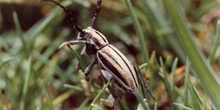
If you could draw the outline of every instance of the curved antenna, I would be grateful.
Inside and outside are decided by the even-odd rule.
[[[97,0],[97,4],[96,8],[95,13],[91,21],[90,26],[93,27],[97,19],[97,17],[100,11],[100,7],[102,2],[102,0]]]
[[[53,0],[42,0],[44,1],[48,1],[52,2],[60,7],[67,13],[68,17],[70,17],[70,19],[73,23],[73,27],[78,31],[81,33],[85,33],[84,32],[81,27],[77,24],[76,19],[73,14],[73,13],[63,6],[57,2]]]

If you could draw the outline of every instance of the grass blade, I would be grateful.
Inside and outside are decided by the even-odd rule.
[[[25,99],[27,95],[28,89],[28,85],[30,80],[30,76],[32,72],[32,62],[30,57],[29,59],[29,68],[27,69],[29,69],[25,76],[24,81],[24,83],[22,91],[22,95],[20,104],[19,109],[20,110],[25,110]]]
[[[219,83],[220,81],[216,74],[209,64],[205,59],[205,57],[199,49],[194,40],[194,37],[192,33],[186,25],[186,23],[183,17],[183,15],[180,9],[176,0],[164,0],[164,3],[169,13],[175,27],[177,31],[179,40],[188,56],[192,64],[192,67],[196,70],[195,74],[199,79],[202,84],[202,85],[209,96],[209,97],[216,108],[216,109],[220,109],[220,93],[220,85]]]
[[[174,102],[174,106],[175,105],[184,109],[185,110],[194,110],[190,108],[180,104]]]
[[[189,76],[190,64],[189,60],[187,57],[186,64],[185,75],[184,88],[185,86],[184,97],[185,95],[184,100],[185,98],[184,102],[184,105],[187,105],[188,103],[188,98],[189,84]]]
[[[75,91],[82,92],[83,92],[83,89],[77,86],[75,86],[68,84],[64,84],[64,87]]]
[[[144,37],[144,34],[141,27],[139,21],[138,23],[138,19],[135,13],[132,5],[130,0],[125,0],[126,4],[126,6],[127,6],[132,17],[132,19],[134,23],[135,30],[139,39],[139,43],[140,41],[142,55],[144,59],[144,62],[147,62],[149,60],[149,56],[148,49],[146,47],[146,41]]]
[[[110,84],[110,80],[100,91],[94,99],[88,109],[88,110],[92,110],[92,107],[97,101],[101,95],[109,85]]]
[[[136,92],[138,93],[134,96],[136,96],[138,100],[141,104],[144,110],[150,110],[149,105],[148,107],[148,103],[147,105],[145,101],[144,103],[144,99],[140,92]]]
[[[70,47],[72,46],[68,46],[71,51],[74,55],[74,57],[75,55],[78,61],[79,61],[80,65],[81,66],[83,71],[86,69],[84,68],[86,68],[84,63],[78,54],[75,50]]]
[[[175,72],[177,65],[178,59],[177,57],[174,61],[172,68],[171,75],[171,93],[174,94],[175,82]]]
[[[210,62],[212,65],[215,59],[215,55],[220,44],[220,20],[218,20],[216,28],[216,32],[215,37],[213,43],[214,43],[210,53],[209,60],[210,58]]]
[[[17,32],[19,37],[20,37],[24,48],[27,49],[25,48],[26,46],[25,43],[26,45],[25,39],[24,39],[22,30],[19,22],[18,17],[16,12],[13,12],[13,18]]]

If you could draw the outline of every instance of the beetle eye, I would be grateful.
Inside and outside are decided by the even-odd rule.
[[[84,37],[85,33],[85,31],[83,31],[79,33],[79,37]]]
[[[85,31],[81,32],[80,32],[77,37],[77,39],[84,40],[85,40]]]

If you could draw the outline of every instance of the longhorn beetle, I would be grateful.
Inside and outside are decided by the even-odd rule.
[[[103,34],[93,28],[94,25],[97,19],[97,17],[100,11],[100,8],[102,0],[97,0],[97,4],[96,8],[95,13],[91,21],[90,26],[85,29],[83,29],[79,26],[73,13],[60,4],[52,0],[43,0],[45,1],[49,1],[54,3],[63,9],[67,14],[70,19],[73,23],[73,26],[79,33],[76,40],[73,40],[62,43],[59,47],[59,49],[63,47],[64,46],[68,46],[78,44],[85,44],[84,48],[82,51],[82,55],[86,53],[88,55],[95,55],[95,61],[94,61],[86,68],[84,74],[85,72],[86,79],[90,73],[90,72],[95,64],[99,64],[101,67],[101,72],[105,79],[111,82],[109,89],[114,99],[115,99],[114,104],[114,110],[116,110],[117,106],[117,92],[114,87],[115,82],[121,86],[123,88],[129,91],[135,95],[137,92],[140,85],[140,82],[145,85],[152,98],[154,99],[154,97],[152,93],[149,89],[143,75],[138,67],[138,66],[133,63],[130,62],[125,55],[118,50],[115,46],[111,45]],[[141,75],[141,81],[138,81],[138,74]]]

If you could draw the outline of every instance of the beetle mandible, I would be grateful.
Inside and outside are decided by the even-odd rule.
[[[100,11],[100,8],[102,0],[97,0],[97,4],[96,8],[95,13],[91,21],[90,26],[84,29],[81,28],[76,21],[76,19],[71,11],[70,11],[60,4],[52,0],[43,0],[45,1],[49,1],[54,3],[63,9],[68,15],[73,23],[73,26],[79,33],[76,40],[73,40],[62,43],[59,47],[59,49],[63,47],[64,46],[68,46],[78,44],[85,44],[84,48],[82,52],[81,51],[82,55],[86,53],[88,55],[95,55],[95,61],[93,61],[90,65],[86,67],[85,72],[86,79],[94,66],[95,64],[99,64],[101,67],[101,72],[105,79],[106,79],[112,83],[112,84],[109,88],[110,91],[112,95],[115,100],[114,106],[114,110],[116,110],[117,106],[117,93],[114,87],[114,83],[116,82],[122,87],[134,94],[138,91],[139,86],[139,82],[137,76],[139,74],[143,75],[138,67],[138,66],[133,63],[130,62],[125,55],[114,46],[110,44],[109,43],[105,36],[101,33],[93,28],[94,25],[97,19],[97,17]],[[154,99],[154,97],[152,93],[148,88],[147,84],[144,78],[142,77],[141,76],[142,83],[143,81],[145,85],[152,98]],[[136,67],[139,70],[135,70]]]

